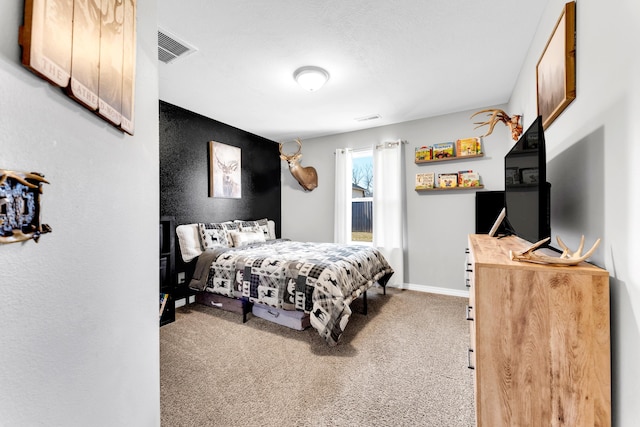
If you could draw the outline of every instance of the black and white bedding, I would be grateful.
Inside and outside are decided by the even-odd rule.
[[[235,298],[247,298],[252,302],[287,310],[301,310],[310,314],[311,324],[330,345],[335,345],[343,333],[352,312],[348,305],[376,282],[385,285],[394,272],[387,261],[377,249],[362,245],[345,245],[326,243],[305,243],[278,239],[255,243],[239,247],[218,247],[208,248],[199,255],[190,287],[195,290],[211,292]]]

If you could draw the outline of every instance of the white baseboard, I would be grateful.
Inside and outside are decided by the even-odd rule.
[[[451,289],[449,288],[437,287],[424,285],[412,284],[405,283],[401,285],[393,285],[389,284],[388,287],[411,290],[415,291],[446,295],[460,297],[469,298],[469,291]]]
[[[405,283],[400,286],[388,284],[387,286],[390,288],[395,288],[430,293],[452,296],[467,298],[469,298],[469,292],[462,290],[456,290],[448,288],[429,286],[426,285],[410,284]],[[175,301],[175,308],[178,308],[184,306],[186,301],[185,298]],[[190,297],[189,303],[195,302],[195,297]]]

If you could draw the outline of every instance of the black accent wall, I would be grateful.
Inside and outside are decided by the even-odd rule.
[[[252,220],[267,218],[275,221],[277,235],[280,236],[281,218],[281,161],[277,143],[165,102],[160,100],[160,148],[160,216],[175,216],[176,225],[203,222],[220,222],[237,219]],[[238,199],[212,198],[208,197],[209,181],[209,141],[214,141],[241,148],[241,173],[242,198]]]

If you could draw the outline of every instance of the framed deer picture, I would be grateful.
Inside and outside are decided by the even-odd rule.
[[[236,147],[213,141],[209,141],[209,163],[210,167],[209,188],[209,197],[220,198],[241,198],[241,149]]]

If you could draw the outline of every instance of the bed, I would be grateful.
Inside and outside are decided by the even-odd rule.
[[[343,333],[352,312],[349,304],[377,283],[384,287],[394,271],[378,249],[363,245],[346,245],[327,243],[296,242],[285,239],[276,239],[272,224],[267,219],[258,221],[238,221],[222,223],[204,223],[179,226],[177,232],[183,260],[193,263],[193,273],[188,285],[193,291],[208,292],[282,310],[308,312],[311,326],[316,329],[329,345],[336,345]]]

